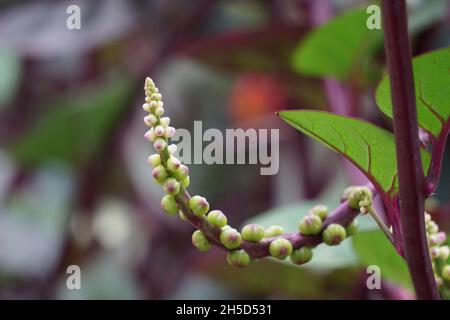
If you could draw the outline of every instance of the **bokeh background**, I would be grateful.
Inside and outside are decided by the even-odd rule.
[[[256,165],[191,165],[191,193],[205,195],[214,208],[221,208],[237,228],[250,219],[264,225],[279,224],[289,231],[297,229],[297,221],[313,204],[322,203],[332,208],[338,205],[341,192],[348,184],[364,183],[364,178],[353,168],[332,152],[286,125],[275,114],[276,110],[302,108],[328,110],[364,118],[388,129],[392,125],[375,107],[373,93],[385,65],[382,46],[362,56],[360,68],[354,68],[351,81],[302,73],[297,70],[296,50],[307,34],[336,15],[377,3],[372,1],[332,0],[172,0],[22,1],[2,0],[0,4],[0,299],[219,299],[262,298],[315,299],[396,299],[412,297],[404,266],[390,266],[391,258],[384,261],[382,290],[369,291],[365,285],[367,258],[361,258],[349,239],[337,248],[318,248],[313,262],[301,267],[268,259],[243,270],[233,269],[226,264],[224,252],[214,249],[207,253],[198,253],[189,241],[193,228],[176,218],[165,215],[160,208],[161,189],[153,183],[146,159],[153,149],[143,138],[146,128],[142,121],[143,85],[146,76],[152,76],[163,94],[167,113],[175,126],[190,129],[194,120],[203,120],[203,128],[280,128],[280,172],[273,176],[261,176]],[[450,44],[450,1],[446,0],[408,0],[414,55]],[[426,205],[444,230],[450,223],[450,156],[447,151],[438,195]],[[68,30],[66,9],[71,3],[81,7],[81,30]],[[80,265],[82,290],[66,289],[67,266]],[[382,240],[363,244],[363,251],[385,253],[391,249]],[[367,217],[360,221],[363,231],[375,227]],[[333,50],[323,50],[327,59],[334,60]]]

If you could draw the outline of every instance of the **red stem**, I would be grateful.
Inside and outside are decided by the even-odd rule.
[[[431,265],[426,236],[424,217],[425,181],[421,161],[414,87],[411,59],[411,52],[408,34],[406,6],[405,0],[382,0],[382,12],[385,36],[385,50],[389,73],[392,96],[394,133],[395,138],[399,181],[400,217],[402,227],[403,243],[403,249],[416,293],[418,299],[440,299]]]

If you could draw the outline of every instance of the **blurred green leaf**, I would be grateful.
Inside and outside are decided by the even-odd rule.
[[[22,70],[21,69],[21,65],[19,57],[10,51],[0,47],[0,107],[1,107],[8,103],[13,96],[16,92],[20,79]]]
[[[396,283],[404,286],[408,288],[412,288],[409,272],[406,264],[402,257],[400,257],[384,234],[380,231],[369,231],[365,232],[359,233],[352,237],[353,247],[360,261],[364,266],[377,265],[381,271],[381,276]]]
[[[417,57],[413,59],[413,63],[415,84],[417,111],[417,115],[419,124],[423,129],[432,134],[435,138],[439,137],[442,131],[448,124],[450,117],[450,101],[448,97],[450,93],[450,47],[445,49],[437,50]],[[392,118],[392,107],[389,78],[385,75],[378,88],[376,94],[376,100],[378,105],[383,113]]]
[[[266,259],[242,269],[234,269],[223,263],[223,257],[212,262],[210,260],[201,267],[202,271],[213,277],[227,286],[245,293],[253,295],[270,295],[271,298],[293,298],[322,299],[341,299],[346,297],[351,290],[356,276],[356,268],[346,268],[335,270],[330,270],[326,273],[304,267],[299,267],[291,264],[279,263],[278,261]]]
[[[119,115],[122,109],[128,107],[126,103],[132,86],[132,80],[125,78],[107,83],[100,87],[92,87],[69,94],[59,101],[55,102],[49,109],[50,111],[42,116],[31,130],[10,148],[11,151],[19,161],[29,165],[34,165],[50,159],[60,159],[71,162],[79,163],[99,147],[109,132],[112,125]]]
[[[354,70],[361,70],[361,66],[366,64],[367,60],[375,50],[377,48],[381,47],[382,41],[382,30],[369,30],[366,26],[366,21],[369,16],[365,10],[358,9],[338,16],[324,25],[313,30],[300,44],[295,51],[293,57],[293,63],[294,69],[300,73],[318,77],[329,76],[333,76],[343,80],[348,80]]]

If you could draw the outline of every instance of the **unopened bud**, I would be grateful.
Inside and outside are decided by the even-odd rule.
[[[295,264],[299,265],[304,264],[308,262],[312,259],[313,255],[313,252],[311,248],[305,247],[303,247],[298,249],[294,250],[290,256],[291,261]]]
[[[144,121],[146,125],[152,127],[150,126],[154,126],[157,122],[157,119],[155,115],[151,114],[150,114],[145,117],[144,116]]]
[[[168,174],[164,166],[162,165],[158,165],[153,169],[152,174],[153,177],[157,182],[162,183],[165,181],[168,175]]]
[[[358,231],[358,222],[355,218],[346,228],[346,233],[348,238],[349,237],[355,235]]]
[[[440,248],[440,252],[439,257],[445,261],[447,260],[450,254],[450,248],[447,246],[441,246]]]
[[[269,248],[269,252],[271,256],[276,258],[282,260],[289,256],[292,252],[293,248],[292,249],[292,245],[287,239],[281,238],[277,238],[271,242]]]
[[[346,231],[344,227],[338,224],[329,224],[323,232],[322,236],[323,242],[331,246],[338,245],[343,241],[345,240],[346,236]]]
[[[180,164],[180,166],[175,170],[173,172],[175,176],[179,181],[183,181],[184,180],[188,177],[189,171],[188,167],[182,164]]]
[[[180,182],[183,188],[187,188],[188,187],[190,183],[190,179],[189,176],[187,177],[183,180]]]
[[[163,127],[167,128],[169,126],[170,122],[170,118],[168,117],[163,117],[161,118],[160,119],[160,123]]]
[[[165,128],[163,126],[159,125],[155,127],[154,131],[156,136],[161,137],[165,135]]]
[[[220,240],[223,245],[227,248],[230,249],[234,249],[239,247],[241,243],[242,237],[241,239],[241,235],[236,229],[230,228],[224,228],[221,233],[220,236]]]
[[[198,195],[194,196],[190,199],[188,204],[193,213],[198,216],[202,216],[206,214],[209,210],[209,204],[205,198]]]
[[[301,234],[306,235],[313,235],[317,234],[321,231],[322,227],[322,221],[320,217],[315,215],[307,215],[300,221],[299,228]]]
[[[156,136],[154,132],[154,129],[152,128],[146,132],[144,136],[145,139],[150,142],[154,142],[156,140]]]
[[[164,113],[164,108],[160,106],[159,106],[155,108],[154,113],[156,116],[161,117]]]
[[[244,226],[241,232],[243,240],[254,242],[259,242],[260,240],[264,238],[264,236],[265,232],[263,227],[259,225],[255,224],[251,224]]]
[[[366,207],[371,205],[372,203],[372,194],[369,188],[365,187],[353,187],[349,192],[347,200],[350,207],[354,209],[358,209],[362,207]]]
[[[161,203],[161,208],[167,213],[173,215],[179,212],[179,207],[174,196],[170,195],[166,195],[162,198]]]
[[[281,235],[285,232],[284,231],[283,227],[276,225],[272,225],[265,229],[265,237],[274,237],[280,235]]]
[[[144,103],[142,106],[143,110],[147,112],[151,112],[151,107],[149,103]]]
[[[167,178],[165,182],[164,183],[164,187],[163,187],[165,192],[170,195],[176,195],[179,193],[180,189],[180,183],[174,178]]]
[[[220,228],[221,228],[227,225],[227,218],[223,212],[219,210],[213,210],[209,212],[207,216],[207,220],[212,224]]]
[[[180,168],[181,163],[176,157],[172,156],[171,155],[167,161],[167,169],[172,172],[174,172]]]
[[[168,150],[171,155],[175,154],[177,150],[177,146],[175,144],[171,144],[168,146]]]
[[[440,248],[435,246],[430,248],[430,255],[433,260],[439,257],[440,255]]]
[[[445,280],[450,281],[450,265],[445,265],[442,270],[442,276]]]
[[[161,159],[159,154],[153,154],[148,157],[147,162],[154,168],[161,164]]]
[[[154,142],[154,148],[158,151],[160,152],[166,148],[167,144],[166,140],[162,138],[157,138]]]
[[[202,231],[198,230],[196,230],[192,235],[192,244],[200,251],[204,251],[202,252],[208,251],[211,247],[212,246],[210,242],[206,237]]]
[[[441,245],[446,239],[446,234],[443,232],[439,232],[434,234],[433,234],[429,236],[430,244],[433,245]]]
[[[245,251],[241,249],[242,250],[236,250],[230,251],[227,255],[227,261],[229,265],[237,268],[241,268],[249,265],[250,261],[250,257],[249,256]]]
[[[165,128],[164,136],[167,138],[171,138],[175,135],[176,131],[177,130],[173,127],[169,127],[171,126]]]
[[[312,208],[309,212],[309,214],[318,216],[322,221],[326,219],[328,215],[328,209],[326,206],[322,205],[316,205],[316,206]]]

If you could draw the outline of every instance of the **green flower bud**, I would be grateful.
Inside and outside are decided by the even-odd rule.
[[[161,208],[167,213],[173,215],[179,212],[179,207],[176,201],[175,197],[174,197],[171,195],[166,195],[162,198],[161,203]]]
[[[181,164],[181,163],[176,157],[172,156],[171,155],[167,161],[167,169],[172,172],[174,172],[180,168]]]
[[[427,223],[431,221],[431,215],[427,213],[425,213],[425,222]]]
[[[180,181],[182,181],[186,179],[188,177],[189,171],[188,167],[182,164],[180,164],[180,165],[177,169],[172,172],[174,172],[174,176]]]
[[[346,236],[346,231],[344,227],[338,224],[329,224],[323,232],[322,237],[323,241],[328,245],[332,246],[340,244],[341,242],[345,240]]]
[[[177,130],[173,127],[168,126],[170,127],[165,128],[165,131],[164,136],[167,138],[171,138],[175,135],[176,131]]]
[[[156,138],[154,142],[154,147],[157,151],[161,152],[163,150],[167,147],[167,143],[165,139],[158,137],[160,138]]]
[[[358,209],[362,207],[366,207],[371,205],[372,203],[372,194],[369,188],[365,187],[354,187],[350,190],[348,190],[348,196],[347,200],[350,207],[354,209]]]
[[[251,224],[244,226],[241,232],[242,236],[243,239],[249,241],[254,242],[258,242],[262,239],[264,238],[265,232],[264,228],[262,226],[255,224]]]
[[[160,165],[161,165],[161,159],[159,154],[153,154],[148,157],[147,162],[154,168]]]
[[[175,154],[175,153],[177,150],[177,145],[173,144],[171,144],[168,146],[168,150],[171,155]]]
[[[431,247],[429,251],[430,251],[430,255],[432,259],[435,259],[439,257],[440,255],[440,248],[435,246],[434,246],[432,247]]]
[[[209,250],[210,249],[212,245],[208,239],[206,237],[202,231],[198,230],[192,234],[192,242],[195,247],[199,250],[204,252]]]
[[[143,110],[147,112],[151,112],[151,107],[149,103],[144,103],[142,106]]]
[[[162,165],[158,165],[153,169],[152,174],[153,177],[157,182],[162,183],[165,181],[168,175],[168,174],[164,166]]]
[[[202,216],[206,214],[209,210],[209,204],[205,198],[197,195],[195,196],[194,196],[190,199],[188,204],[193,213],[198,216]]]
[[[214,210],[210,212],[209,212],[207,216],[207,220],[212,224],[220,228],[221,228],[227,225],[227,218],[223,212],[219,210]]]
[[[163,187],[165,192],[170,195],[176,195],[179,193],[180,189],[180,184],[176,179],[172,178],[167,178],[165,182]]]
[[[145,117],[144,118],[144,122],[147,126],[151,127],[155,125],[157,123],[157,119],[155,115],[151,114],[150,114]]]
[[[305,247],[303,247],[298,249],[294,250],[290,256],[291,261],[295,264],[299,265],[304,264],[308,262],[312,259],[313,255],[313,252],[311,248]]]
[[[428,234],[432,235],[433,234],[437,233],[439,231],[439,227],[438,226],[434,221],[431,221],[427,223],[426,227]]]
[[[230,249],[234,249],[239,247],[241,243],[241,235],[236,229],[230,228],[226,228],[224,229],[223,229],[220,235],[220,240],[223,245],[227,248]]]
[[[190,180],[189,176],[187,177],[183,180],[182,179],[181,184],[183,188],[187,188],[190,184]]]
[[[164,128],[165,126],[165,128],[169,126],[170,122],[170,118],[168,117],[164,117],[160,118],[160,123]]]
[[[322,221],[326,219],[328,215],[328,209],[326,206],[322,205],[316,205],[316,206],[312,208],[309,212],[309,214],[319,216]]]
[[[250,261],[250,257],[249,256],[245,251],[241,249],[242,250],[236,250],[230,251],[227,255],[227,261],[229,265],[237,268],[241,268],[249,265]]]
[[[446,234],[443,232],[438,232],[429,236],[429,241],[431,245],[441,245],[444,241],[445,243],[446,238]]]
[[[447,246],[441,246],[440,249],[439,257],[445,261],[447,260],[450,254],[450,248]]]
[[[442,276],[445,280],[450,281],[450,265],[445,265],[442,270]]]
[[[151,128],[144,134],[144,137],[147,141],[152,142],[154,142],[156,140],[156,136],[154,132],[154,130],[155,129]]]
[[[349,237],[355,235],[358,231],[358,222],[355,218],[346,228],[347,237]]]
[[[156,116],[161,117],[164,113],[164,109],[158,102],[158,107],[155,108],[154,113]]]
[[[269,250],[271,256],[276,258],[282,260],[289,256],[292,252],[293,248],[292,249],[292,245],[287,239],[281,238],[279,238],[274,240],[270,243]]]
[[[300,221],[299,228],[301,234],[306,235],[313,235],[317,234],[321,231],[322,227],[322,221],[320,217],[315,215],[307,215]]]
[[[281,235],[284,233],[284,229],[280,226],[276,225],[272,225],[265,229],[265,237],[274,237],[280,235]]]

